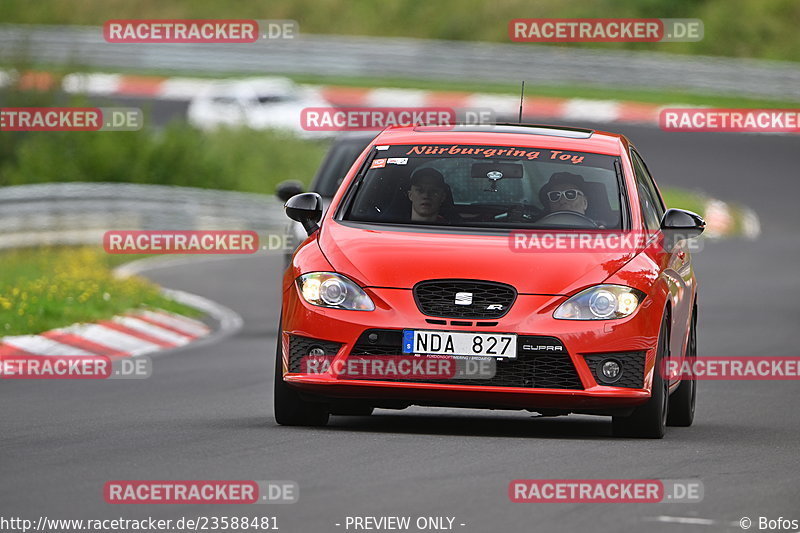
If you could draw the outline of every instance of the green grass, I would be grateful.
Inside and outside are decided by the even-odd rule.
[[[295,178],[308,184],[327,148],[327,142],[307,141],[273,131],[223,130],[207,133],[196,130],[183,123],[176,122],[161,131],[113,132],[64,132],[30,133],[0,132],[0,186],[36,183],[82,181],[144,183],[217,189],[272,194],[278,181]]]
[[[107,19],[212,18],[294,19],[300,23],[300,33],[432,38],[436,39],[510,42],[507,29],[509,21],[516,18],[616,18],[631,17],[654,18],[698,18],[704,21],[705,39],[694,43],[577,43],[569,46],[620,49],[649,50],[674,53],[800,60],[800,4],[795,0],[597,0],[589,3],[584,0],[493,0],[387,0],[380,2],[369,0],[227,0],[176,0],[169,2],[158,0],[84,0],[77,2],[70,0],[3,0],[2,22],[57,24],[102,25]]]
[[[703,194],[683,189],[670,187],[661,188],[661,192],[667,208],[677,208],[689,210],[702,215],[705,209],[705,204],[708,198]]]
[[[197,310],[177,303],[163,297],[155,284],[137,276],[121,279],[113,277],[111,267],[123,261],[117,256],[112,256],[95,247],[60,247],[56,248],[30,248],[0,252],[0,264],[4,265],[0,272],[0,336],[38,333],[78,322],[88,322],[111,318],[115,315],[138,307],[158,308],[190,316],[200,316]]]

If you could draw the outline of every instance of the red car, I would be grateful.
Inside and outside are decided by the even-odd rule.
[[[297,194],[285,203],[286,214],[303,225],[309,236],[296,251],[283,279],[283,297],[275,368],[274,405],[276,422],[286,425],[324,425],[331,415],[368,415],[376,408],[402,409],[411,405],[528,410],[548,417],[573,413],[612,416],[614,435],[661,438],[667,425],[690,426],[694,418],[696,382],[659,371],[668,362],[696,356],[697,286],[688,247],[706,224],[696,213],[667,208],[641,156],[624,136],[586,129],[525,125],[390,128],[376,137],[350,169],[323,218],[321,198],[315,193]]]

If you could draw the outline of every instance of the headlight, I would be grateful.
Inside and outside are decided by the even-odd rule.
[[[623,318],[633,314],[646,295],[642,291],[629,287],[618,285],[599,285],[582,291],[570,298],[556,309],[553,316],[557,319],[580,320],[599,320]]]
[[[297,278],[297,283],[299,291],[304,300],[310,304],[323,307],[353,310],[372,311],[375,307],[368,295],[359,286],[349,279],[339,274],[327,272],[316,272],[303,275]]]

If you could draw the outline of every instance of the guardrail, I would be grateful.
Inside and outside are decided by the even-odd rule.
[[[420,79],[510,81],[525,79],[528,84],[554,85],[567,84],[631,88],[678,89],[723,94],[792,99],[800,99],[800,65],[789,62],[676,55],[650,52],[596,50],[523,44],[485,43],[392,38],[301,35],[296,39],[277,40],[250,44],[117,44],[104,42],[100,27],[0,25],[0,61],[11,61],[20,56],[50,64],[70,64],[93,67],[216,73],[254,73],[307,74],[333,76],[399,77]]]
[[[289,221],[283,214],[278,199],[264,195],[171,186],[116,183],[84,183],[72,182],[14,186],[0,188],[0,249],[39,245],[102,244],[103,234],[109,230],[237,230],[275,231],[286,227]]]

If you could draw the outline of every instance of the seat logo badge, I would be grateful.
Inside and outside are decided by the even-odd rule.
[[[503,305],[499,304],[491,304],[486,307],[486,310],[501,310],[503,309]]]
[[[473,294],[468,292],[459,292],[455,294],[455,299],[454,303],[457,305],[471,305],[472,303]]]

